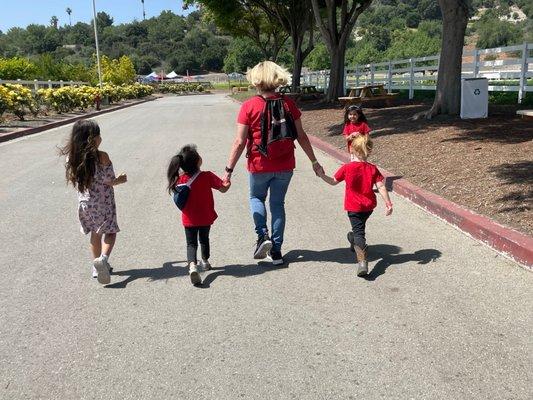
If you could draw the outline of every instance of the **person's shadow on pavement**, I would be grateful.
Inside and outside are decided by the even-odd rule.
[[[434,249],[421,249],[423,250],[418,250],[413,253],[401,254],[382,254],[379,261],[373,266],[369,274],[363,277],[368,281],[375,281],[379,276],[384,274],[389,266],[393,265],[402,264],[408,262],[416,262],[417,264],[424,265],[435,261],[442,255],[441,251]],[[370,251],[373,251],[372,247]]]
[[[384,274],[389,266],[414,261],[418,264],[427,264],[435,260],[440,257],[442,253],[438,250],[434,249],[426,249],[418,250],[413,253],[401,254],[402,248],[394,245],[384,244],[368,245],[368,254],[367,258],[369,262],[378,261],[374,266],[368,265],[371,270],[369,274],[364,278],[369,281],[373,281],[379,276]],[[304,262],[313,261],[344,264],[356,264],[356,255],[346,247],[320,251],[308,250],[293,250],[287,253],[285,257],[289,262]]]
[[[240,264],[228,265],[221,267],[213,267],[204,278],[201,285],[196,286],[199,288],[209,288],[212,282],[220,276],[231,276],[237,278],[242,278],[250,276],[259,275],[268,272],[288,268],[288,262],[282,265],[274,266],[271,262],[265,261],[260,261],[257,263],[245,265]]]
[[[124,288],[131,282],[138,279],[146,278],[150,281],[165,280],[188,275],[188,267],[184,266],[179,266],[178,264],[186,263],[186,261],[175,261],[171,262],[166,262],[159,268],[151,268],[133,269],[121,271],[115,271],[110,274],[113,276],[127,276],[125,280],[106,285],[105,288]]]

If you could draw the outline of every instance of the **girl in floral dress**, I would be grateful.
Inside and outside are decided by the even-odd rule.
[[[96,277],[99,283],[107,285],[110,281],[110,274],[111,268],[108,261],[116,239],[116,234],[120,230],[117,223],[115,199],[113,186],[127,182],[126,174],[115,175],[111,161],[107,153],[98,150],[101,143],[100,129],[96,122],[89,120],[79,120],[74,125],[68,143],[61,150],[61,154],[66,156],[66,178],[78,191],[79,206],[78,210],[82,233],[90,235],[90,244],[93,257],[93,277]]]

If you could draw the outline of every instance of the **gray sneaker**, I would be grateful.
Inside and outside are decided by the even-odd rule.
[[[189,274],[191,281],[192,284],[196,286],[201,284],[202,283],[200,274],[198,266],[195,264],[190,264],[189,269]]]
[[[93,265],[97,272],[97,279],[100,284],[109,284],[110,282],[110,272],[109,270],[110,266],[106,258],[98,257],[100,258],[96,258],[93,262]]]
[[[200,267],[202,271],[207,271],[212,270],[212,267],[209,261],[205,261],[201,260],[200,263]]]

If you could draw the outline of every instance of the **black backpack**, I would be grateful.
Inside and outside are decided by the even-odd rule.
[[[298,136],[295,124],[292,116],[284,100],[283,95],[279,98],[273,99],[266,99],[260,95],[258,96],[265,102],[265,106],[261,116],[260,124],[261,128],[261,140],[259,144],[256,144],[256,148],[263,156],[271,158],[276,158],[284,156],[289,151],[293,151],[294,147],[294,141]]]

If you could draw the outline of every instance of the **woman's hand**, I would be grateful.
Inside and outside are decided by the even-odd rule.
[[[316,175],[319,176],[323,176],[325,173],[323,167],[317,162],[319,161],[315,161],[314,163],[313,161],[313,169]]]
[[[229,182],[231,185],[231,179],[232,173],[230,172],[225,171],[225,172],[222,178],[223,182]]]

